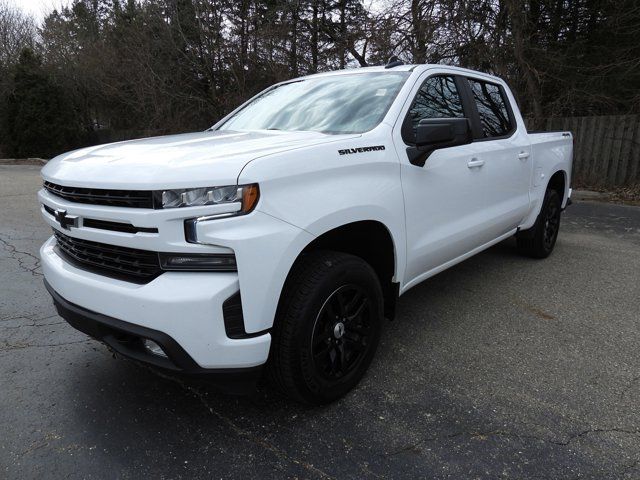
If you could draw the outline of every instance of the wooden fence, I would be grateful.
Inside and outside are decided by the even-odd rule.
[[[577,186],[590,186],[611,187],[631,185],[640,185],[640,115],[621,115],[617,116],[594,116],[586,117],[548,118],[544,127],[547,130],[562,130],[571,131],[574,137],[574,155],[572,183]]]

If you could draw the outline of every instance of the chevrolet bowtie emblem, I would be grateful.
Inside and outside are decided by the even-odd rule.
[[[55,220],[58,222],[63,229],[70,229],[70,227],[78,227],[78,216],[68,215],[67,214],[66,210],[57,209],[54,213]]]

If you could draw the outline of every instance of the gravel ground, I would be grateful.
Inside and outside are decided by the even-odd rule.
[[[563,478],[631,479],[640,477],[640,208],[579,201],[566,211],[555,253],[544,262],[520,258],[511,239],[417,286],[401,298],[396,322],[387,323],[377,357],[362,384],[343,400],[323,408],[305,409],[267,390],[241,398],[220,395],[204,383],[160,376],[132,362],[112,358],[105,347],[75,331],[56,315],[44,286],[36,252],[51,232],[40,219],[34,195],[40,183],[36,166],[0,166],[0,196],[5,206],[0,211],[0,478],[328,478],[425,478],[432,479]]]

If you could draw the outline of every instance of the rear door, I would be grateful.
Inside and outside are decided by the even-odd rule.
[[[531,146],[523,124],[519,126],[504,86],[480,78],[465,77],[466,99],[469,103],[474,125],[474,152],[480,163],[483,174],[483,187],[482,202],[484,206],[483,216],[486,220],[484,234],[484,239],[489,241],[519,226],[529,209],[531,169],[532,169]]]

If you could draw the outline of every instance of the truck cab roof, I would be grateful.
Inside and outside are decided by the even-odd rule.
[[[444,69],[464,75],[471,75],[487,79],[497,83],[505,83],[501,78],[490,74],[452,65],[428,63],[430,64],[404,64],[388,68],[384,65],[352,68],[348,68],[341,70],[317,73],[304,76],[282,82],[287,83],[293,81],[299,81],[305,79],[331,76],[348,75],[360,73],[386,73],[409,72],[414,72],[419,74],[425,71],[438,68]]]

